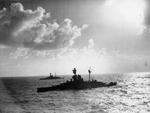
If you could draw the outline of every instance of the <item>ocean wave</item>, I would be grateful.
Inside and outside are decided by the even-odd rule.
[[[1,79],[0,82],[0,113],[55,113],[92,113],[146,113],[150,112],[150,98],[149,81],[150,83],[149,75],[141,74],[124,74],[118,75],[94,75],[94,78],[98,78],[98,80],[105,81],[117,80],[118,81],[118,85],[113,87],[107,88],[98,88],[89,90],[71,91],[55,91],[43,93],[38,93],[36,92],[36,88],[40,86],[49,86],[54,84],[58,84],[66,80],[66,79],[62,81],[39,81],[38,77],[33,78],[35,77],[13,78]]]

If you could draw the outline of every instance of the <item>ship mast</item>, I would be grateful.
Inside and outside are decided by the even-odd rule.
[[[89,73],[89,82],[91,77],[91,71],[92,73],[91,68],[91,66],[88,71]]]

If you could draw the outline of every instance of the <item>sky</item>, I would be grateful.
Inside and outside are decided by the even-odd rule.
[[[72,74],[72,70],[75,66],[77,69],[77,73],[86,74],[89,67],[92,67],[94,73],[118,73],[141,72],[149,72],[150,70],[150,24],[150,0],[0,0],[0,71],[0,76],[20,76],[45,75],[49,73],[66,74]]]

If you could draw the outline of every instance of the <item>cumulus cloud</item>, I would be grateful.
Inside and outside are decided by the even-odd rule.
[[[54,59],[59,58],[66,55],[68,56],[68,55],[73,57],[76,56],[83,54],[87,53],[86,54],[87,56],[96,54],[96,55],[100,54],[98,55],[103,55],[105,50],[103,49],[102,48],[100,52],[97,52],[97,50],[95,50],[95,46],[94,39],[93,40],[92,38],[88,40],[88,45],[83,47],[84,48],[63,48],[55,50],[42,50],[44,51],[39,50],[35,50],[28,48],[18,48],[13,51],[9,54],[9,57],[13,59],[24,58],[22,59],[37,58],[44,58],[42,57],[47,58]]]
[[[65,47],[70,46],[74,43],[74,39],[82,35],[81,34],[82,30],[86,28],[87,26],[88,25],[84,25],[80,27],[73,25],[73,22],[69,19],[64,19],[64,21],[59,24],[56,22],[52,23],[48,22],[45,18],[50,18],[50,14],[45,11],[42,7],[38,7],[35,11],[28,9],[26,11],[21,3],[14,3],[10,5],[10,9],[3,8],[0,12],[0,44],[11,46],[22,47],[35,49],[40,50],[49,49],[47,50],[57,49]]]
[[[9,53],[9,58],[13,59],[17,59],[15,60],[20,59],[32,59],[32,58],[34,59],[39,58],[37,59],[44,58],[56,59],[59,53],[63,52],[65,49],[61,48],[63,49],[53,50],[42,50],[44,51],[39,50],[35,50],[28,48],[18,48],[13,51]]]
[[[10,57],[14,59],[16,59],[21,57],[26,58],[28,58],[29,54],[29,49],[23,48],[17,48],[15,52],[10,53]]]
[[[88,48],[90,48],[94,47],[95,44],[93,39],[89,39],[88,41],[89,43]]]
[[[106,6],[110,6],[114,4],[113,3],[117,0],[106,0],[104,5]]]
[[[33,26],[39,22],[45,17],[49,14],[45,14],[45,10],[43,8],[39,7],[35,11],[29,10],[24,10],[23,5],[20,3],[15,3],[10,6],[10,10],[5,8],[2,8],[4,9],[0,11],[0,35],[1,33],[0,41],[1,43],[13,45],[15,44],[18,45],[18,44],[24,42],[22,41],[26,39],[22,39],[22,37],[18,37],[19,33],[20,34],[27,29],[29,29],[33,27]]]

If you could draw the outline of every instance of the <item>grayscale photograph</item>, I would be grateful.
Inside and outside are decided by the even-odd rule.
[[[0,0],[0,113],[150,113],[150,0]]]

